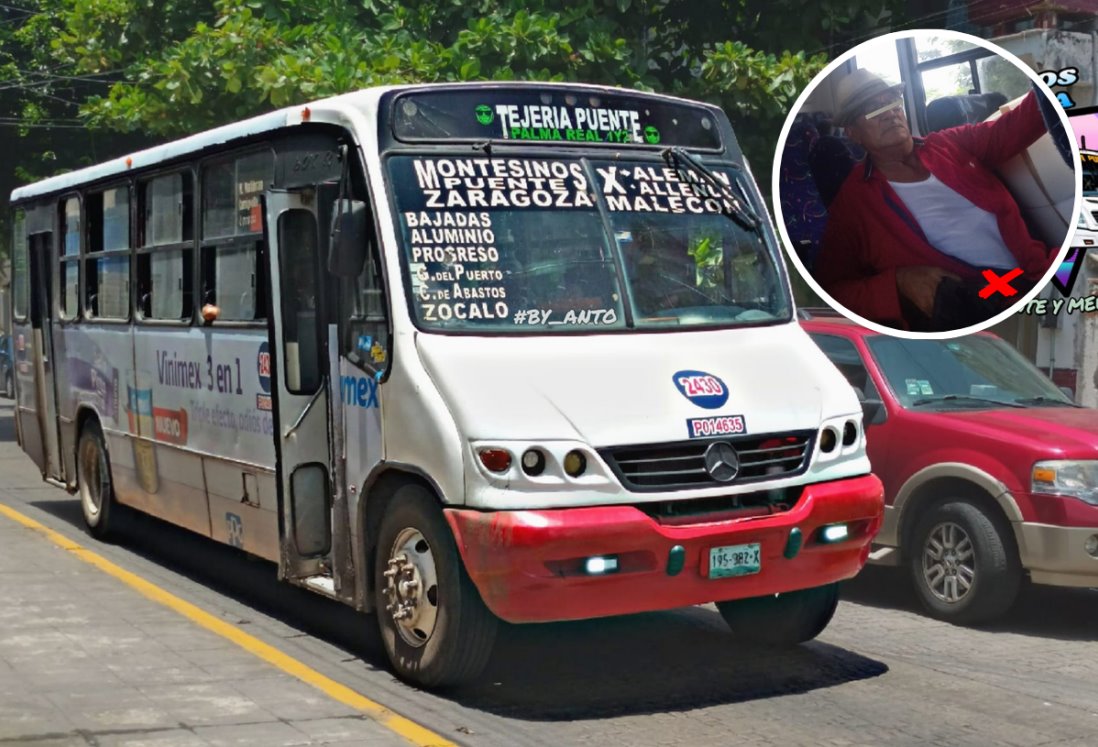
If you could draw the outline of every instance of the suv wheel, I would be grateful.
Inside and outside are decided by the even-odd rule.
[[[940,504],[920,520],[914,531],[909,563],[914,583],[924,607],[936,618],[958,624],[975,624],[988,621],[1005,613],[1013,603],[1018,593],[1022,572],[1008,527],[1002,527],[978,506],[965,500]]]

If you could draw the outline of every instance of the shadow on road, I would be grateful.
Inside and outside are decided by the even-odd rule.
[[[704,608],[688,609],[593,621],[521,626],[504,625],[488,670],[478,683],[442,694],[463,705],[499,715],[530,720],[567,720],[682,710],[803,692],[882,675],[888,670],[885,664],[837,647],[815,642],[786,652],[740,649],[715,610]],[[276,581],[276,566],[145,515],[131,517],[121,544],[137,554],[258,611],[347,652],[346,662],[358,659],[381,670],[388,668],[373,617],[363,616],[336,602]],[[79,528],[83,524],[78,503],[71,500],[34,501],[33,505]]]
[[[979,627],[988,632],[1003,632],[1062,640],[1098,640],[1098,590],[1061,588],[1034,585],[1027,582],[1023,586],[1014,606],[999,620]],[[843,586],[842,599],[862,605],[908,611],[916,614],[925,615],[905,569],[875,566],[868,566],[858,576]]]
[[[817,642],[784,651],[739,646],[714,609],[695,608],[591,621],[506,627],[483,682],[451,696],[460,704],[507,717],[539,721],[576,720],[688,710],[804,692],[879,676],[888,671],[886,664],[844,649]]]

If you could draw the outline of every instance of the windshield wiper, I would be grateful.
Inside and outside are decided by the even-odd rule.
[[[1014,399],[1013,402],[1023,405],[1046,406],[1060,406],[1078,408],[1082,408],[1082,406],[1075,403],[1059,399],[1048,397],[1042,395],[1040,396]]]
[[[1025,405],[1007,401],[984,398],[967,395],[950,394],[939,397],[929,397],[916,400],[910,404],[915,407],[946,402],[954,402],[976,404],[987,404],[997,406],[1017,408],[1024,408]]]
[[[749,230],[756,230],[762,221],[745,200],[740,198],[730,186],[725,183],[709,168],[681,147],[669,147],[662,151],[661,155],[669,166],[682,168],[689,171],[716,190],[721,197],[722,213],[735,220]]]

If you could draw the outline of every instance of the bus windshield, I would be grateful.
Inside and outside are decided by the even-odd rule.
[[[1088,152],[1082,152],[1081,157],[1083,192],[1084,196],[1093,197],[1098,197],[1098,153]]]
[[[560,157],[447,157],[402,155],[389,158],[408,286],[417,323],[424,328],[479,333],[640,330],[673,327],[736,326],[789,320],[790,304],[774,253],[761,233],[727,217],[728,205],[719,190],[656,159],[607,160]],[[742,177],[732,168],[717,166],[714,174],[743,201]]]

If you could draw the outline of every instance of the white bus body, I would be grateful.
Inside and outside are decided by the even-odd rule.
[[[13,297],[18,435],[46,479],[79,493],[91,532],[105,535],[121,507],[135,508],[277,563],[281,577],[376,614],[397,673],[427,686],[468,679],[485,663],[497,617],[515,621],[575,619],[714,601],[744,639],[794,643],[819,633],[835,608],[835,583],[861,569],[881,516],[881,490],[865,455],[860,404],[848,384],[799,328],[769,218],[721,110],[667,97],[578,85],[478,84],[371,89],[263,115],[16,190]],[[650,304],[640,289],[643,276],[685,286]],[[681,238],[683,257],[652,260]]]

